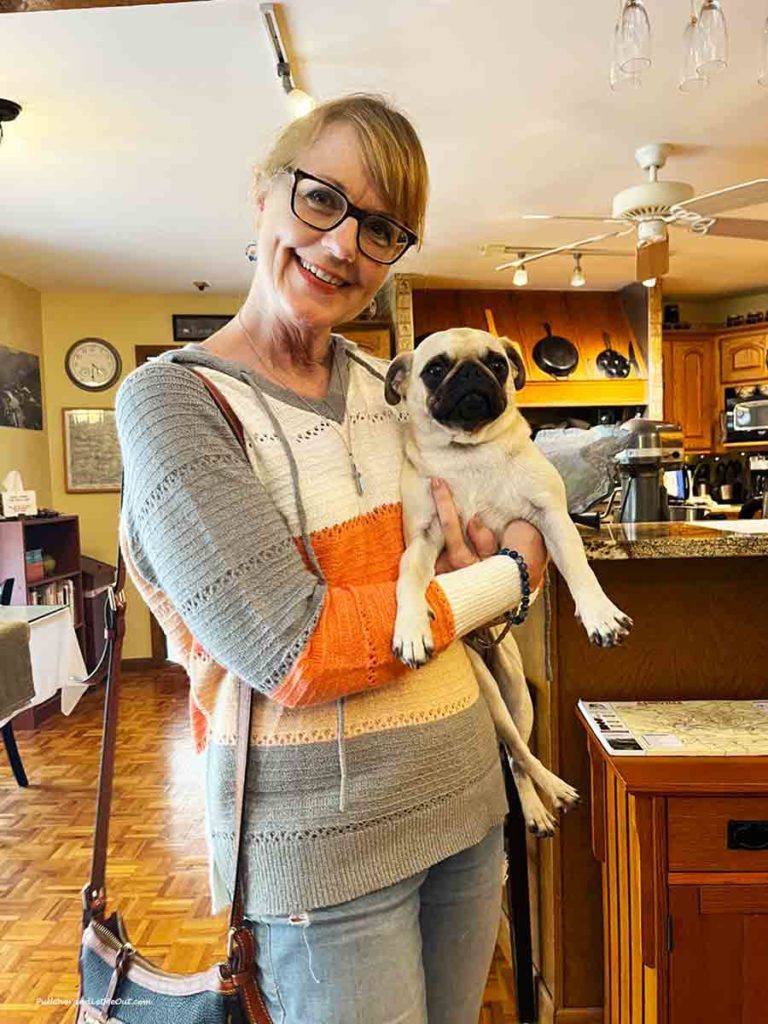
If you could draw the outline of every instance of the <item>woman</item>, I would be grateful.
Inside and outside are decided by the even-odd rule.
[[[506,806],[493,727],[459,638],[520,603],[520,570],[507,555],[491,557],[497,545],[480,523],[469,525],[474,549],[465,541],[445,486],[434,486],[449,540],[428,593],[437,653],[418,673],[398,663],[390,650],[395,611],[395,583],[403,542],[399,497],[402,415],[384,402],[381,373],[387,367],[330,332],[363,309],[384,282],[391,266],[422,234],[427,186],[425,157],[410,122],[376,97],[352,96],[326,104],[284,130],[257,175],[254,192],[257,215],[256,270],[249,294],[236,318],[206,342],[167,355],[133,372],[120,389],[116,410],[126,469],[121,538],[129,570],[190,674],[193,723],[199,749],[206,749],[207,808],[214,914],[227,903],[233,880],[232,837],[237,680],[244,679],[256,691],[251,747],[254,782],[247,797],[245,911],[257,937],[261,986],[275,1024],[476,1024],[497,929],[502,875],[501,825]],[[540,536],[526,524],[511,524],[503,541],[524,555],[535,588],[546,560]],[[206,374],[231,404],[249,438],[246,458],[193,369]]]

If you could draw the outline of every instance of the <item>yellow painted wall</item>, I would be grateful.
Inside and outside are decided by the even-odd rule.
[[[25,487],[36,490],[38,507],[48,507],[51,503],[51,487],[48,452],[48,429],[50,424],[44,409],[43,431],[38,431],[0,426],[0,483],[10,469],[18,469],[21,473]],[[41,321],[41,297],[39,292],[6,275],[0,275],[0,345],[35,354],[41,359],[41,375],[45,383]]]
[[[135,345],[172,345],[172,314],[234,314],[245,296],[199,295],[147,295],[99,292],[65,293],[47,292],[42,295],[42,322],[46,368],[45,401],[47,421],[49,425],[51,504],[60,511],[80,516],[81,553],[115,564],[119,494],[68,494],[65,489],[62,414],[63,408],[113,408],[119,382],[110,390],[91,394],[75,386],[65,373],[64,355],[73,342],[85,336],[104,338],[117,348],[121,356],[124,378],[135,366]],[[124,658],[145,658],[151,655],[150,623],[148,611],[129,583]]]

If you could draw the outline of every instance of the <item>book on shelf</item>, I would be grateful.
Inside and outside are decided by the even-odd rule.
[[[73,624],[75,620],[75,588],[73,580],[62,580],[32,589],[30,595],[30,605],[68,605]]]

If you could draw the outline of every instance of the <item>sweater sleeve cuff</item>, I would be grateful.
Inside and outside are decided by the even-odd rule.
[[[462,569],[438,575],[433,582],[441,588],[451,608],[457,637],[463,636],[497,618],[520,603],[522,595],[519,568],[512,558],[504,556],[493,556]]]

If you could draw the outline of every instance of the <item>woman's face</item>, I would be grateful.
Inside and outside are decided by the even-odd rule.
[[[357,222],[350,216],[335,228],[324,232],[306,225],[292,213],[290,201],[293,178],[288,172],[272,178],[263,199],[258,220],[258,250],[257,277],[263,296],[271,297],[278,317],[299,327],[328,328],[351,319],[364,308],[385,281],[389,268],[366,257],[356,248]],[[332,124],[295,161],[296,167],[338,186],[352,203],[366,210],[393,213],[384,209],[384,204],[366,173],[354,131],[348,124]],[[331,283],[317,278],[306,264],[334,278]]]

